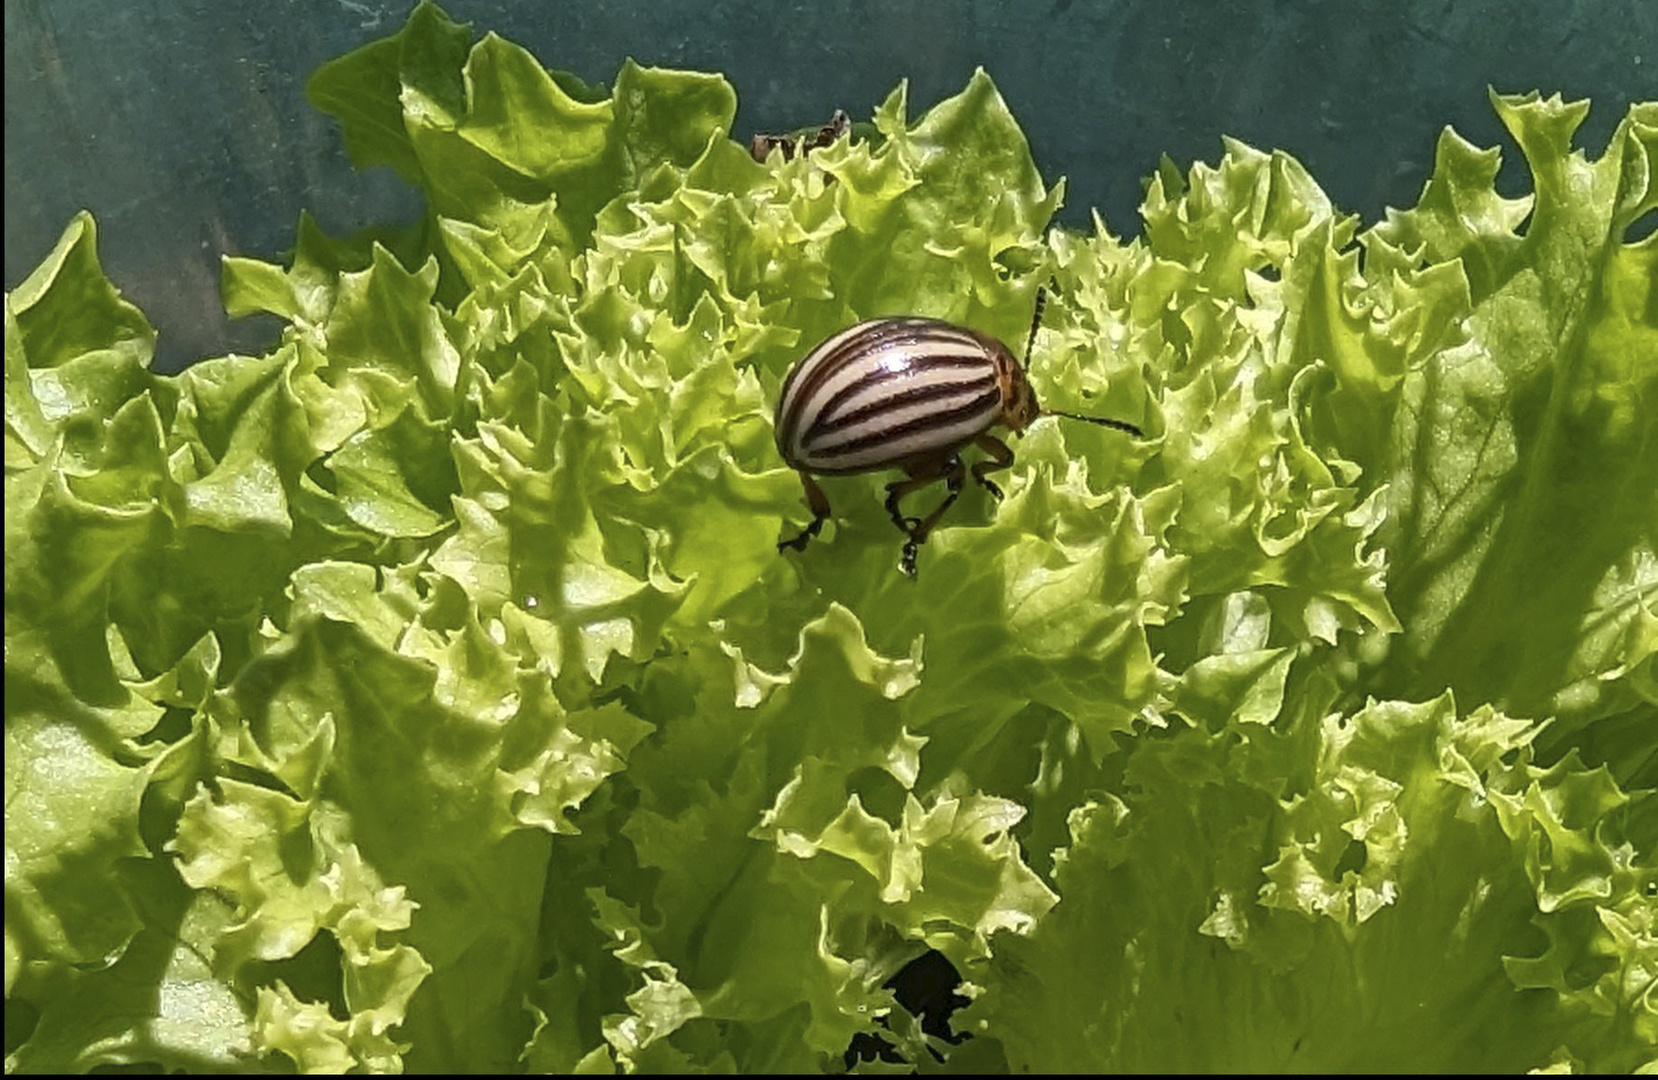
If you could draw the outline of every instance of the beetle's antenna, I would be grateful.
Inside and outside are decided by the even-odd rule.
[[[1137,426],[1127,422],[1113,419],[1094,417],[1056,410],[1042,409],[1043,414],[1082,421],[1123,431],[1139,438],[1144,438],[1144,432]]]
[[[1049,409],[1041,409],[1040,414],[1060,417],[1083,421],[1123,431],[1139,438],[1144,438],[1144,433],[1139,427],[1124,421],[1095,417]],[[1024,362],[1027,369],[1034,344],[1034,340],[1044,314],[1047,298],[1046,287],[1038,286],[1032,322],[1025,352]]]
[[[1022,363],[1028,369],[1034,345],[1034,340],[1040,326],[1044,314],[1047,298],[1046,289],[1039,285],[1036,295],[1032,321]]]

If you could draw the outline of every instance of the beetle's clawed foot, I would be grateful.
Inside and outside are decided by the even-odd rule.
[[[914,579],[917,574],[916,560],[919,547],[919,542],[912,538],[905,542],[898,567],[907,577]]]
[[[804,551],[810,541],[819,534],[823,526],[824,518],[817,518],[799,534],[791,539],[781,540],[776,544],[779,553],[791,549],[798,551]]]
[[[1001,490],[994,482],[987,480],[981,478],[979,482],[995,501],[999,502],[1003,501],[1004,496]]]

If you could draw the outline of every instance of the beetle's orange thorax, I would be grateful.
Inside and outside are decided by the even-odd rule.
[[[996,379],[1001,399],[1000,422],[1014,432],[1022,432],[1039,415],[1039,407],[1022,365],[1006,346],[988,335],[975,334],[983,343],[994,364]]]

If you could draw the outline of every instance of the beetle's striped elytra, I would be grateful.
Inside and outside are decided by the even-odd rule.
[[[812,475],[843,475],[892,468],[902,469],[909,477],[887,485],[886,510],[906,538],[899,567],[914,577],[917,550],[963,488],[967,472],[997,500],[1002,493],[985,475],[1013,464],[1012,450],[988,431],[999,424],[1020,435],[1039,415],[1056,415],[1112,427],[1140,437],[1140,428],[1126,422],[1040,409],[1022,364],[998,339],[930,317],[894,317],[866,321],[835,334],[807,353],[789,372],[781,388],[775,419],[776,446],[784,461],[799,472],[814,519],[801,533],[778,546],[802,551],[831,515],[830,503]],[[945,500],[924,519],[903,516],[899,503],[904,496],[942,479],[948,485]],[[1025,353],[1028,358],[1042,317],[1046,294],[1039,288]],[[965,469],[959,455],[970,443],[990,456]]]
[[[998,421],[1003,402],[993,350],[1007,351],[999,343],[941,321],[918,318],[892,318],[863,323],[831,337],[794,368],[783,387],[777,417],[779,452],[796,469],[825,475],[846,474],[902,465],[905,461],[955,448]]]

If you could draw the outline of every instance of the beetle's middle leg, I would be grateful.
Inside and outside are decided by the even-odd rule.
[[[998,486],[986,478],[986,474],[1008,468],[1014,461],[1014,455],[1010,448],[998,438],[989,434],[982,434],[975,439],[975,445],[989,455],[990,459],[977,462],[972,466],[971,473],[974,480],[988,491],[997,501],[1001,501],[1003,494]]]
[[[822,529],[823,524],[831,515],[832,511],[826,495],[808,473],[800,472],[807,502],[814,515],[812,522],[800,533],[792,539],[777,542],[779,553],[788,548],[800,551],[804,550],[810,540],[816,537]]]
[[[907,534],[920,524],[918,518],[904,516],[900,507],[900,499],[937,481],[947,469],[947,461],[911,470],[907,479],[892,482],[886,485],[887,495],[884,506],[896,527]]]
[[[887,497],[884,506],[896,527],[907,535],[921,524],[920,518],[906,517],[901,511],[900,500],[910,494],[920,490],[946,477],[954,470],[959,470],[959,460],[955,455],[905,467],[909,478],[886,484]]]
[[[916,554],[932,529],[958,497],[965,483],[965,470],[958,455],[952,455],[936,463],[916,471],[908,479],[888,484],[887,509],[900,529],[908,534],[899,565],[901,571],[912,578],[916,573]],[[945,480],[948,491],[944,500],[924,519],[904,518],[899,509],[899,500],[905,495],[927,486],[941,478]]]

